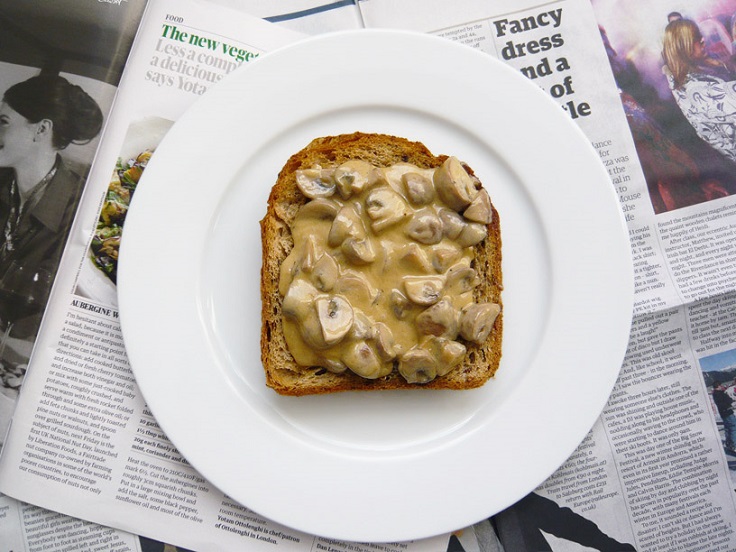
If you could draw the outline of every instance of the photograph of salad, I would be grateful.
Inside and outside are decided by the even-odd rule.
[[[92,240],[90,248],[93,262],[114,284],[117,280],[117,266],[119,249],[124,221],[133,196],[141,176],[152,154],[152,150],[145,150],[133,159],[125,160],[119,159],[111,179]]]

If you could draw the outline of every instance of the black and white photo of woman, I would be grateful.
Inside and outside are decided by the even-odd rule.
[[[89,142],[100,133],[104,117],[96,101],[79,86],[58,75],[43,73],[12,85],[4,93],[0,102],[0,321],[5,332],[12,326],[13,336],[28,339],[35,337],[83,187],[85,175],[77,174],[64,159],[64,151],[69,145]]]

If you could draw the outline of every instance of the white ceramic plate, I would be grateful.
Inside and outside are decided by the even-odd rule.
[[[357,31],[315,37],[270,54],[230,75],[198,101],[167,134],[146,170],[127,219],[119,269],[119,295],[123,332],[132,367],[146,401],[165,432],[192,465],[229,496],[276,522],[318,535],[357,541],[395,541],[431,536],[463,527],[503,510],[542,483],[574,450],[595,422],[616,380],[628,338],[633,292],[630,250],[617,199],[592,146],[556,104],[524,77],[479,51],[431,36],[395,31]],[[314,137],[357,131],[393,134],[424,142],[434,153],[452,154],[468,162],[489,190],[501,217],[504,251],[504,349],[499,374],[481,389],[464,392],[421,391],[341,394],[296,398],[280,397],[266,387],[259,355],[261,251],[259,221],[265,213],[268,193],[285,161]]]

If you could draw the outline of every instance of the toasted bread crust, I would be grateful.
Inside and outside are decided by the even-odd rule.
[[[282,325],[281,297],[278,288],[280,267],[294,246],[290,226],[300,206],[309,201],[296,186],[295,170],[313,167],[316,163],[323,166],[337,165],[351,159],[361,159],[378,166],[387,167],[404,161],[422,168],[439,167],[448,156],[444,155],[434,156],[422,143],[382,134],[357,133],[317,138],[290,158],[280,172],[269,196],[266,215],[260,222],[263,257],[261,276],[262,315],[261,357],[266,376],[266,384],[280,394],[295,396],[330,393],[349,390],[428,389],[467,389],[479,387],[491,378],[497,370],[501,356],[503,309],[497,318],[489,338],[481,345],[466,343],[467,353],[463,363],[448,374],[425,384],[410,384],[395,370],[387,376],[373,380],[363,378],[349,371],[339,374],[332,373],[320,367],[305,368],[296,364],[287,347]],[[502,304],[501,241],[499,215],[493,207],[493,218],[488,227],[488,237],[475,247],[475,268],[482,282],[474,289],[474,300]],[[469,173],[473,170],[466,166]]]

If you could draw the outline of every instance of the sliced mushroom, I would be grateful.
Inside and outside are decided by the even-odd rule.
[[[366,212],[371,221],[371,228],[377,233],[403,220],[411,215],[411,211],[403,198],[394,190],[386,186],[382,186],[371,191],[366,198],[365,202]]]
[[[399,372],[405,379],[409,383],[416,383],[423,384],[432,381],[437,376],[437,362],[434,356],[425,349],[416,347],[411,349],[401,356],[398,367]]]
[[[472,290],[481,282],[475,270],[463,263],[459,263],[449,268],[447,272],[446,279],[446,285],[449,293],[455,295],[459,295]]]
[[[416,304],[424,306],[429,306],[439,301],[444,285],[444,278],[440,276],[404,276],[404,288],[409,299]]]
[[[397,319],[402,320],[406,319],[411,310],[411,304],[408,298],[402,292],[397,289],[393,289],[390,294],[389,301],[394,315]]]
[[[470,221],[485,224],[489,224],[493,218],[491,201],[488,193],[485,189],[481,189],[475,198],[463,213],[463,216]]]
[[[435,192],[433,183],[429,178],[419,173],[413,172],[409,172],[402,175],[401,179],[405,189],[407,197],[412,204],[418,206],[426,205],[432,202],[435,197]]]
[[[337,167],[334,172],[334,179],[338,192],[343,199],[347,199],[353,195],[361,192],[376,183],[380,178],[380,173],[377,168],[365,161],[361,160],[349,160]]]
[[[325,339],[325,335],[316,304],[316,298],[297,315],[296,320],[302,339],[307,346],[314,351],[323,350],[329,348],[330,344]]]
[[[333,289],[334,293],[342,295],[348,299],[353,305],[360,306],[368,306],[376,302],[381,293],[373,287],[366,278],[356,271],[348,270],[345,273],[340,275]]]
[[[334,219],[328,234],[327,242],[329,246],[336,247],[340,245],[349,238],[354,238],[363,239],[366,234],[364,226],[359,214],[353,205],[344,205],[338,212]]]
[[[412,239],[426,245],[433,245],[439,243],[443,238],[442,222],[438,215],[430,210],[423,210],[414,215],[407,225],[406,230],[406,234]]]
[[[500,311],[500,305],[493,303],[483,302],[485,303],[473,303],[463,308],[460,317],[460,335],[467,340],[480,344],[486,340],[492,330],[495,321]]]
[[[456,212],[449,209],[443,208],[440,209],[438,214],[443,225],[443,234],[447,237],[453,240],[459,236],[467,224],[465,220]]]
[[[433,265],[424,249],[415,243],[410,243],[403,247],[399,252],[398,257],[402,267],[408,271],[423,274],[427,274],[431,272],[433,268]]]
[[[321,291],[327,292],[333,289],[339,277],[339,269],[336,261],[329,253],[323,253],[321,257],[316,261],[312,270],[310,277],[316,288]]]
[[[336,184],[332,177],[334,171],[327,169],[323,169],[319,166],[308,169],[301,169],[296,171],[296,184],[305,196],[311,199],[328,197],[333,195],[336,188]]]
[[[370,240],[366,237],[360,238],[350,237],[342,242],[341,250],[347,259],[352,263],[358,265],[363,265],[371,263],[376,260],[376,252]]]
[[[373,323],[360,309],[354,309],[354,318],[353,325],[348,334],[351,339],[360,340],[367,340],[372,338],[373,334]]]
[[[459,313],[448,297],[443,297],[440,301],[429,307],[417,315],[415,322],[418,330],[422,334],[451,339],[455,339],[458,335],[459,323]]]
[[[314,235],[308,235],[304,241],[297,244],[281,265],[279,277],[279,294],[286,295],[290,283],[301,274],[310,274],[315,269],[316,264],[323,254],[320,250]]]
[[[433,179],[438,196],[447,206],[454,210],[459,212],[466,208],[473,200],[477,194],[476,183],[468,173],[457,158],[453,157],[448,157],[442,165],[435,171]]]
[[[301,270],[306,273],[311,273],[317,261],[318,255],[319,255],[317,250],[316,239],[313,235],[309,235],[306,239],[302,249],[303,253],[300,265]]]
[[[334,219],[340,209],[340,205],[334,200],[323,198],[315,198],[301,206],[295,218],[295,222],[308,219],[313,220],[324,220],[328,221]]]
[[[446,244],[439,244],[432,249],[432,258],[431,262],[434,269],[439,273],[444,273],[461,258],[461,249],[454,243],[448,243]]]
[[[304,318],[318,293],[315,287],[309,282],[301,277],[292,282],[284,296],[282,303],[282,311],[283,315],[289,318],[297,320]]]
[[[468,223],[455,241],[462,247],[471,247],[481,242],[487,235],[487,229],[485,225],[478,223]]]
[[[390,363],[382,363],[377,353],[366,341],[356,341],[349,344],[346,348],[341,359],[351,371],[362,377],[369,379],[375,379],[386,375],[390,372],[392,368]]]
[[[465,356],[467,349],[465,345],[456,341],[449,341],[443,345],[440,360],[440,368],[438,371],[438,375],[444,375],[461,363]]]
[[[315,302],[318,317],[322,331],[322,335],[325,343],[330,346],[340,342],[345,336],[353,325],[354,317],[354,312],[349,302],[344,298],[338,295],[328,297],[318,297]]]
[[[347,367],[342,361],[324,357],[320,358],[319,366],[323,367],[332,373],[336,373],[337,374],[345,372],[347,369]]]
[[[426,341],[422,342],[422,346],[430,351],[438,361],[437,376],[443,376],[451,371],[462,362],[468,349],[461,343],[447,338],[431,336]]]
[[[371,336],[376,348],[379,357],[382,361],[387,362],[393,360],[397,355],[397,347],[392,333],[389,327],[385,324],[381,322],[377,322],[373,327]]]

